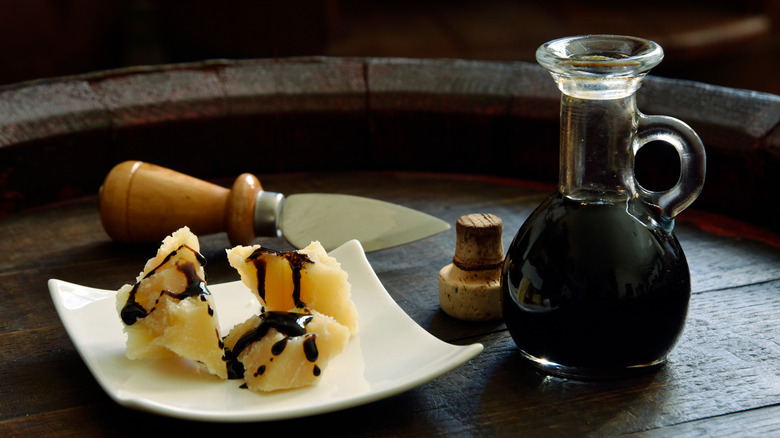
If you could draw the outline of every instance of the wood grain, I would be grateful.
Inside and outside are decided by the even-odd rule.
[[[548,73],[538,65],[519,62],[353,58],[291,58],[242,61],[221,61],[119,70],[0,87],[0,215],[54,202],[96,193],[110,167],[126,159],[145,160],[202,178],[233,177],[243,172],[260,173],[308,171],[393,170],[449,172],[503,176],[555,183],[558,173],[559,93]],[[774,187],[780,186],[780,96],[649,76],[638,94],[639,109],[648,114],[671,115],[688,123],[701,135],[708,153],[707,182],[696,207],[726,215],[778,232],[778,221],[766,214],[762,204],[778,202]],[[668,181],[675,167],[648,160],[647,187]]]
[[[525,364],[502,322],[469,323],[446,316],[438,306],[437,273],[453,256],[456,243],[455,229],[405,246],[369,253],[369,261],[389,293],[418,324],[440,339],[459,344],[482,342],[486,349],[477,357],[442,377],[394,397],[343,411],[303,419],[255,424],[216,424],[181,421],[121,407],[109,399],[87,370],[64,331],[49,296],[45,281],[52,277],[103,288],[117,288],[134,277],[157,247],[125,245],[110,241],[100,225],[96,197],[91,196],[10,216],[0,221],[0,308],[3,314],[0,323],[0,436],[135,436],[143,430],[187,434],[285,433],[310,430],[338,436],[604,436],[719,436],[776,434],[780,427],[777,408],[780,398],[780,249],[749,238],[712,235],[690,222],[680,221],[675,229],[691,265],[693,293],[687,326],[667,365],[657,372],[630,379],[601,382],[584,382],[546,377]],[[453,223],[462,215],[477,212],[494,213],[504,221],[504,244],[508,246],[517,228],[553,187],[516,179],[475,176],[401,172],[328,172],[260,175],[266,189],[288,193],[324,191],[363,195],[411,206]],[[210,283],[236,280],[223,254],[229,243],[225,232],[201,237]],[[259,239],[261,244],[280,249],[290,249],[281,239]],[[232,178],[214,181],[228,187]]]

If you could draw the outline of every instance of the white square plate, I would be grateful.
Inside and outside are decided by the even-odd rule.
[[[53,279],[48,283],[53,302],[74,345],[99,384],[116,402],[124,406],[184,419],[223,422],[279,420],[329,412],[368,403],[406,391],[450,371],[479,354],[484,347],[480,344],[457,346],[440,341],[418,325],[397,305],[384,288],[368,262],[359,241],[350,241],[330,253],[348,273],[354,301],[359,313],[359,333],[352,337],[345,351],[330,362],[319,384],[312,387],[262,394],[239,388],[243,380],[221,380],[186,366],[178,359],[130,360],[125,355],[126,336],[116,310],[115,291],[97,289]],[[214,298],[223,334],[257,310],[257,305],[249,290],[239,281],[208,286]]]

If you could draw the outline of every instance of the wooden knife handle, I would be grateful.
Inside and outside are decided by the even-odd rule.
[[[227,231],[231,245],[248,245],[255,239],[254,210],[255,200],[262,187],[258,179],[249,173],[240,175],[229,189],[162,167],[139,161],[126,161],[115,166],[108,174],[101,188],[99,197],[101,222],[108,235],[116,241],[132,243],[159,242],[166,236],[183,226],[188,226],[196,236]]]

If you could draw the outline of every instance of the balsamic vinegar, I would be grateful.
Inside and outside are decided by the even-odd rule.
[[[685,323],[690,295],[690,278],[686,258],[675,236],[650,229],[626,212],[626,204],[582,204],[557,193],[548,198],[530,217],[509,248],[505,265],[506,280],[502,285],[504,318],[513,338],[524,354],[547,362],[592,370],[630,367],[661,362],[676,343]]]

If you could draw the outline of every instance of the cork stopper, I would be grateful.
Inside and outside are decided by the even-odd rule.
[[[502,240],[503,226],[502,221],[499,217],[492,214],[482,214],[477,213],[461,216],[456,222],[456,233],[457,237],[455,254],[453,258],[453,263],[462,270],[476,270],[493,269],[499,267],[503,261],[504,255]]]

